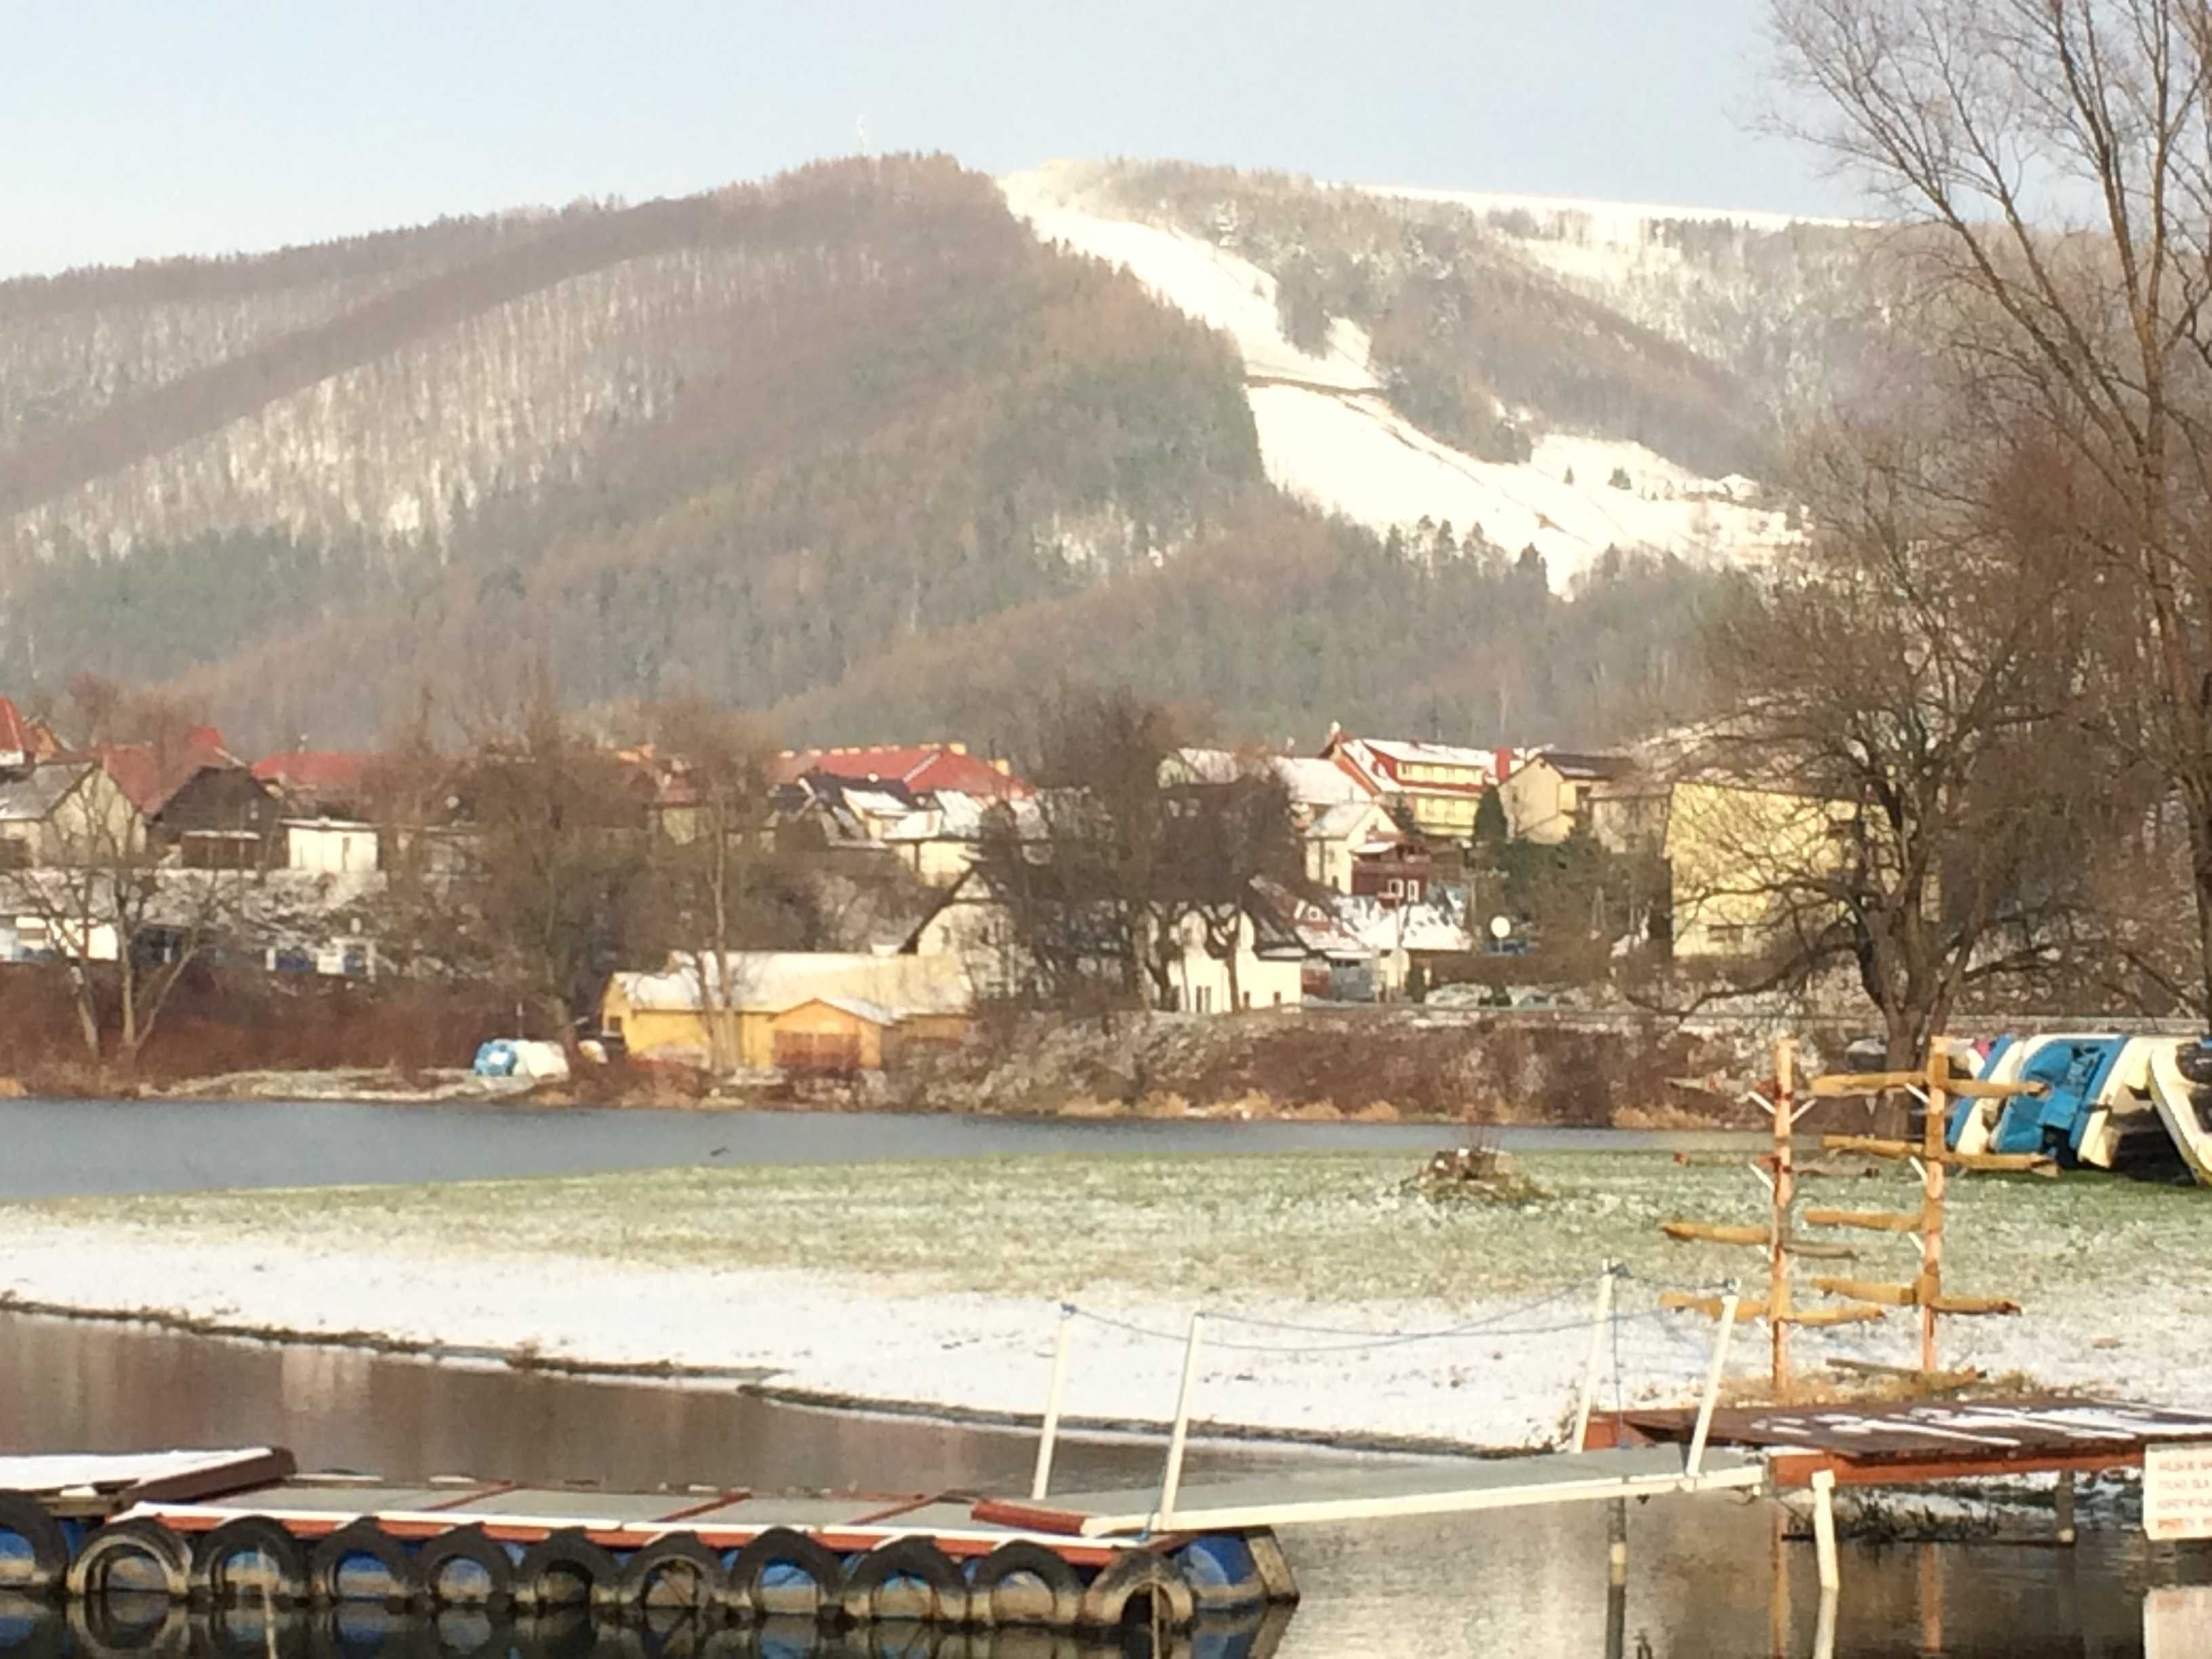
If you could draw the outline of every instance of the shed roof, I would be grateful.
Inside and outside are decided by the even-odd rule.
[[[708,952],[696,960],[685,952],[659,973],[629,972],[615,975],[616,986],[634,1008],[669,1012],[699,1012],[709,1006],[708,986],[727,987],[715,1000],[736,1012],[779,1013],[809,1001],[846,996],[886,1010],[892,1020],[912,1015],[965,1012],[973,1000],[964,969],[957,956],[914,954],[883,955],[862,952],[732,952],[721,958],[717,981],[717,959]]]

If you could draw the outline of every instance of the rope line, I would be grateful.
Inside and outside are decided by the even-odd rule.
[[[1245,1352],[1324,1354],[1376,1349],[1460,1336],[1507,1337],[1537,1336],[1587,1330],[1594,1321],[1586,1316],[1554,1324],[1510,1328],[1474,1325],[1446,1330],[1378,1334],[1367,1340],[1324,1344],[1270,1343],[1208,1339],[1206,1349]],[[1188,1333],[1158,1329],[1072,1305],[1066,1310],[1074,1316],[1146,1339],[1180,1343],[1187,1340]],[[1624,1322],[1663,1319],[1674,1310],[1653,1309],[1611,1316],[1616,1328]]]

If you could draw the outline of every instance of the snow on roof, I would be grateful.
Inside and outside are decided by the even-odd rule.
[[[93,769],[93,762],[52,762],[36,766],[24,775],[0,780],[0,822],[33,823],[44,821],[56,807]]]
[[[809,1002],[833,1008],[878,1025],[887,1027],[896,1024],[901,1016],[881,1004],[860,998],[832,994],[809,999]]]
[[[776,1013],[808,1002],[841,996],[857,998],[890,1010],[893,1019],[914,1014],[962,1013],[969,1008],[972,996],[960,958],[949,955],[880,955],[861,952],[733,952],[721,959],[720,981],[712,978],[718,964],[711,952],[696,960],[684,953],[659,973],[627,972],[614,975],[616,985],[635,1009],[696,1012],[710,1004],[702,989],[701,969],[726,989],[712,1000],[738,1012]]]
[[[777,781],[793,781],[809,773],[821,773],[859,783],[885,781],[902,784],[914,793],[953,788],[994,798],[1028,793],[1028,786],[992,762],[972,755],[960,743],[816,748],[783,751],[774,765]]]
[[[848,786],[842,791],[845,805],[854,811],[873,817],[898,817],[909,813],[913,809],[908,800],[884,791]]]
[[[1347,931],[1370,948],[1377,951],[1465,952],[1475,947],[1459,907],[1441,900],[1387,907],[1370,900],[1348,899],[1342,902],[1343,920]]]
[[[1344,839],[1359,831],[1380,807],[1372,799],[1363,796],[1360,799],[1328,807],[1315,818],[1305,834],[1315,839]]]
[[[1335,808],[1365,805],[1372,800],[1372,793],[1332,761],[1316,757],[1278,757],[1273,764],[1296,803]]]

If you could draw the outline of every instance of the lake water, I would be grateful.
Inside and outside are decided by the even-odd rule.
[[[818,1164],[1032,1154],[1287,1152],[1306,1151],[1422,1152],[1461,1143],[1460,1125],[996,1117],[342,1103],[0,1100],[0,1200],[86,1194],[408,1182],[579,1174],[701,1163]],[[1764,1135],[1510,1127],[1485,1131],[1510,1151],[1637,1148],[1701,1150],[1764,1144]]]
[[[427,1364],[334,1348],[283,1347],[185,1336],[141,1328],[0,1315],[0,1450],[283,1443],[308,1467],[373,1472],[405,1480],[459,1472],[523,1480],[878,1488],[1024,1487],[1034,1448],[1020,1434],[779,1406],[732,1392]],[[1345,1655],[1657,1659],[1813,1655],[1818,1607],[1810,1547],[1777,1543],[1772,1506],[1715,1498],[1662,1500],[1630,1510],[1627,1582],[1608,1584],[1607,1516],[1601,1506],[1292,1530],[1284,1539],[1305,1596],[1274,1650],[1285,1659]],[[2148,1547],[2139,1535],[2091,1533],[2075,1551],[2014,1545],[1846,1547],[1833,1654],[1856,1659],[1924,1654],[2087,1659],[2145,1654],[2145,1592],[2212,1579],[2204,1554]],[[589,1627],[495,1629],[463,1620],[337,1632],[287,1626],[276,1646],[289,1652],[589,1651]],[[720,1653],[1075,1654],[1071,1644],[963,1647],[964,1639],[842,1643],[785,1632],[781,1648],[757,1636],[718,1638]],[[1079,1438],[1064,1443],[1058,1468],[1069,1484],[1148,1480],[1158,1468],[1157,1443]],[[1200,1443],[1189,1474],[1312,1457],[1316,1453]],[[174,1633],[196,1652],[261,1653],[258,1632],[204,1627]],[[0,1619],[0,1649],[64,1641],[67,1631]],[[2209,1628],[2151,1651],[2153,1659],[2212,1653]]]

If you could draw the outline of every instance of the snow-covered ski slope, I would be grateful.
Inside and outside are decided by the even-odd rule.
[[[1126,267],[1164,301],[1230,335],[1241,350],[1264,465],[1277,486],[1380,531],[1426,519],[1481,535],[1510,553],[1533,544],[1542,554],[1553,586],[1563,589],[1611,547],[1661,549],[1694,557],[1756,558],[1785,538],[1782,515],[1750,506],[1751,481],[1703,479],[1638,444],[1599,434],[1546,434],[1525,464],[1483,462],[1422,430],[1390,407],[1369,363],[1365,331],[1343,318],[1334,322],[1326,354],[1304,352],[1280,331],[1273,276],[1234,253],[1194,234],[1124,218],[1085,183],[1097,170],[1087,164],[1055,162],[1000,180],[1010,208],[1042,239]]]

